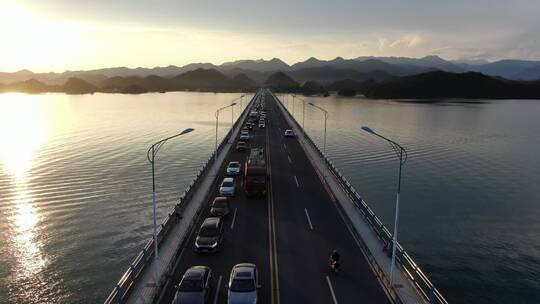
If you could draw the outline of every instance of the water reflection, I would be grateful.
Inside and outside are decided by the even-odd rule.
[[[13,293],[24,294],[27,301],[35,296],[36,291],[26,286],[39,285],[40,275],[48,262],[42,251],[42,244],[39,239],[39,223],[43,220],[29,188],[28,173],[32,168],[35,155],[45,140],[46,130],[40,104],[29,95],[17,94],[5,94],[0,101],[0,161],[3,175],[7,177],[11,185],[7,200],[2,204],[8,207],[7,226],[7,243],[13,259],[10,271],[10,289]]]
[[[21,94],[7,94],[2,99],[0,115],[0,156],[2,163],[8,174],[17,180],[22,180],[31,167],[32,159],[36,151],[45,139],[46,129],[40,109],[40,104],[30,96]]]
[[[11,239],[12,243],[12,248],[14,255],[17,259],[17,264],[14,275],[17,281],[25,281],[31,279],[43,270],[47,262],[41,250],[42,245],[38,238],[38,231],[37,226],[42,219],[39,214],[38,209],[33,202],[32,196],[24,184],[17,187],[17,193],[12,202],[14,207],[10,220],[13,224],[13,231]]]

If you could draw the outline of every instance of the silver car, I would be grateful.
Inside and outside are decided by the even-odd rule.
[[[256,304],[258,301],[258,290],[260,287],[258,279],[258,273],[256,265],[249,263],[242,263],[234,266],[231,272],[228,286],[228,304]]]
[[[234,178],[230,177],[226,177],[228,178],[224,178],[219,190],[220,194],[220,195],[224,196],[231,197],[235,195],[235,183]]]
[[[240,135],[239,139],[243,141],[248,141],[250,137],[248,132],[246,132],[242,131]]]
[[[177,287],[177,291],[172,304],[202,304],[208,302],[211,286],[211,271],[209,267],[205,266],[193,266],[186,271]]]
[[[241,167],[240,162],[236,161],[230,161],[228,165],[226,171],[227,175],[239,175],[241,170]]]

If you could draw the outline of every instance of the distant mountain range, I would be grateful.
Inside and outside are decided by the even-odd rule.
[[[475,99],[485,98],[492,99],[540,99],[540,81],[517,81],[488,76],[477,72],[454,73],[438,71],[403,77],[397,77],[390,80],[378,83],[371,83],[370,85],[357,88],[357,91],[371,98],[400,99],[421,99],[426,100],[431,99],[452,98]]]
[[[408,98],[415,95],[419,98],[473,96],[493,97],[488,92],[486,84],[493,85],[495,95],[506,98],[526,98],[537,95],[535,89],[539,82],[534,80],[540,79],[540,61],[504,60],[488,63],[481,61],[448,61],[436,56],[427,56],[422,58],[390,57],[360,57],[352,59],[337,58],[330,60],[322,60],[312,57],[304,61],[289,65],[277,58],[269,60],[240,60],[217,65],[209,63],[195,63],[180,67],[174,66],[147,68],[129,68],[125,67],[109,68],[84,71],[66,71],[62,73],[36,73],[26,70],[10,73],[0,72],[0,92],[12,91],[33,93],[50,92],[63,92],[75,94],[99,92],[126,93],[164,92],[169,91],[197,91],[232,92],[251,91],[260,86],[270,87],[278,91],[299,92],[326,95],[328,90],[342,91],[348,95],[359,92],[371,97],[392,98]],[[417,83],[422,83],[425,95],[418,91]],[[479,84],[476,88],[471,87],[470,83]],[[441,79],[449,82],[436,82]],[[446,89],[451,88],[455,95]],[[517,88],[524,90],[521,94]]]
[[[82,71],[66,71],[62,73],[34,73],[28,70],[23,70],[16,72],[0,72],[0,83],[6,84],[33,79],[51,85],[60,85],[65,83],[69,78],[76,77],[95,85],[110,77],[126,77],[135,76],[140,77],[155,76],[171,78],[189,71],[200,69],[215,69],[230,77],[243,74],[261,85],[273,72],[281,71],[289,74],[292,78],[301,83],[312,80],[327,84],[339,80],[347,79],[360,80],[372,79],[379,80],[387,79],[393,76],[408,76],[437,70],[449,72],[460,73],[471,71],[480,72],[486,75],[500,77],[513,80],[533,80],[540,79],[540,61],[512,60],[502,60],[491,63],[477,60],[448,61],[436,56],[428,56],[421,58],[393,57],[373,57],[369,56],[350,59],[345,59],[340,57],[330,60],[322,60],[312,57],[304,61],[289,65],[276,57],[270,60],[241,60],[215,65],[211,63],[194,63],[179,67],[172,65],[166,67],[138,68],[116,67]]]

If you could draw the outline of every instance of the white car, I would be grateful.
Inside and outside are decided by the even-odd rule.
[[[239,304],[250,303],[256,304],[258,301],[258,290],[260,287],[258,279],[258,272],[255,264],[248,263],[236,264],[231,271],[229,282],[227,287],[228,289],[228,304]]]
[[[242,131],[239,138],[242,141],[248,141],[249,139],[249,133],[247,132]]]
[[[259,122],[258,127],[261,128],[265,128],[265,122]]]
[[[287,137],[294,137],[294,133],[293,133],[292,129],[286,129],[284,133],[284,136]]]
[[[241,167],[240,162],[236,161],[230,161],[228,165],[226,171],[227,175],[239,175],[241,170]]]
[[[230,177],[226,177],[228,178],[224,178],[219,189],[220,195],[222,196],[231,197],[235,195],[235,183],[234,178]]]

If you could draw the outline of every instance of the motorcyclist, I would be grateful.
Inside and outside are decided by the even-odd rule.
[[[333,251],[330,257],[330,260],[334,262],[339,262],[340,256],[337,250],[333,250]]]
[[[337,273],[339,271],[340,263],[339,265],[340,256],[337,250],[333,250],[333,251],[330,257],[330,267],[331,267],[333,271]]]

